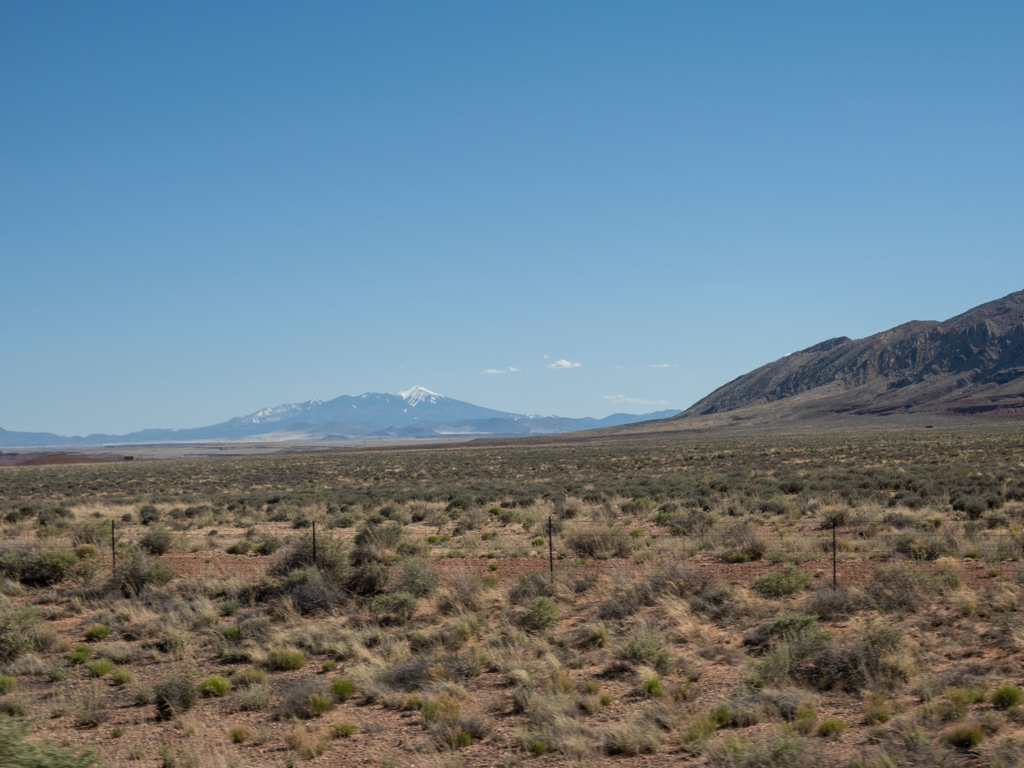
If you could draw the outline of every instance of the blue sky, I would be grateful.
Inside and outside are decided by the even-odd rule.
[[[0,9],[0,428],[73,434],[206,425],[277,403],[420,386],[491,408],[579,417],[687,406],[737,375],[834,335],[864,336],[912,319],[942,319],[1024,287],[1024,6],[1018,3],[544,3],[3,3]]]

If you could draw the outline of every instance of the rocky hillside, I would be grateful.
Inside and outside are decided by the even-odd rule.
[[[914,321],[863,339],[837,338],[828,340],[764,366],[734,380],[708,395],[669,423],[699,420],[719,423],[768,419],[801,420],[845,415],[880,416],[911,414],[970,415],[1024,419],[1024,290],[983,305],[944,322]]]

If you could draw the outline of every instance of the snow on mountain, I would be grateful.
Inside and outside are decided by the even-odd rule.
[[[376,435],[426,437],[443,435],[556,433],[638,421],[646,417],[617,414],[602,420],[531,416],[493,410],[447,397],[419,386],[391,393],[364,393],[358,396],[344,395],[329,401],[315,399],[300,403],[290,403],[261,409],[254,413],[211,426],[189,429],[151,429],[120,436],[108,435],[68,438],[55,435],[5,432],[0,428],[0,447],[41,445],[100,444],[242,439],[260,435],[262,439],[296,439],[305,434],[308,439],[342,439]],[[660,413],[645,418],[663,417]]]
[[[394,393],[389,393],[400,397],[414,407],[425,400],[431,403],[438,403],[437,398],[444,398],[444,396],[418,386],[414,386],[409,389]]]

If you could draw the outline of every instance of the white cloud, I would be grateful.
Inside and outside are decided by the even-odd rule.
[[[508,371],[511,372],[521,372],[521,369],[520,369],[513,367],[509,367]]]
[[[672,401],[662,400],[655,401],[638,398],[630,398],[623,395],[612,395],[601,398],[609,401],[622,404],[658,405],[671,405]]]
[[[652,368],[656,368],[659,369],[675,367],[675,365],[673,364],[653,364],[648,367]]]
[[[512,366],[507,369],[488,369],[481,371],[481,374],[489,375],[509,373],[521,372],[521,370]]]
[[[548,355],[546,354],[544,354],[543,357],[543,359],[550,359]]]
[[[581,363],[574,363],[565,359],[561,359],[547,365],[548,369],[564,369],[577,368],[581,367]]]

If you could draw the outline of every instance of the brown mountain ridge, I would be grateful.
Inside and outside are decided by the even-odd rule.
[[[845,416],[876,417],[869,422],[885,417],[933,414],[940,417],[977,416],[1024,420],[1024,290],[985,304],[943,322],[913,321],[863,339],[840,337],[825,341],[759,368],[720,387],[676,417],[660,422],[666,428],[713,427],[751,423],[762,424],[840,419]]]

